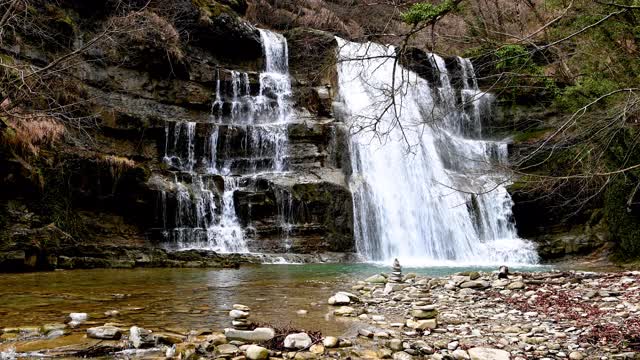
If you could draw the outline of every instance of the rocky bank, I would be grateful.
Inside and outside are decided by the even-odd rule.
[[[236,325],[242,320],[242,329],[238,330],[223,324],[212,324],[210,329],[189,330],[169,329],[143,329],[131,324],[115,321],[103,324],[92,320],[85,314],[70,314],[65,322],[3,329],[0,338],[0,355],[4,359],[27,356],[137,358],[146,359],[281,359],[350,358],[375,359],[467,359],[481,360],[514,359],[640,359],[640,272],[610,273],[560,272],[516,273],[500,279],[497,273],[471,272],[433,278],[411,274],[404,275],[401,281],[389,281],[386,273],[344,285],[350,292],[339,292],[330,297],[326,306],[327,316],[335,316],[336,321],[349,321],[353,326],[346,334],[321,334],[317,332],[270,328],[268,324],[246,325],[259,316],[243,305],[234,305],[229,314]],[[111,310],[110,316],[117,316],[117,310]],[[296,314],[281,314],[286,317]]]

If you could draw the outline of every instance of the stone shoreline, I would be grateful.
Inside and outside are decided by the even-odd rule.
[[[397,271],[393,282],[385,273],[343,284],[344,291],[334,294],[327,301],[327,315],[336,317],[336,321],[352,321],[354,332],[345,334],[323,334],[253,325],[244,330],[219,328],[202,330],[148,329],[117,322],[117,310],[106,311],[115,321],[103,324],[93,321],[85,314],[70,314],[65,323],[2,329],[0,333],[0,359],[40,356],[61,357],[100,357],[152,359],[275,359],[353,358],[364,359],[518,359],[640,359],[640,272],[601,273],[579,272],[547,272],[510,274],[507,279],[498,279],[498,273],[469,272],[434,278],[412,274],[404,274],[399,282]],[[259,319],[260,314],[252,314],[248,320]],[[229,314],[238,318],[238,310]],[[249,309],[236,304],[235,309]],[[227,324],[211,324],[222,328]],[[249,314],[242,312],[243,320]]]

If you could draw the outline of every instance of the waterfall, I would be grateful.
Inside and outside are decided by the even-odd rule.
[[[518,238],[511,211],[512,201],[504,186],[506,180],[495,168],[507,161],[507,143],[481,139],[482,119],[492,100],[492,95],[479,91],[471,63],[464,59],[458,59],[463,84],[459,90],[453,85],[444,60],[435,54],[429,54],[432,67],[438,71],[437,84],[432,84],[402,66],[394,66],[395,48],[372,43],[354,43],[338,38],[339,50],[338,77],[340,100],[346,112],[346,121],[353,131],[350,142],[353,172],[349,179],[354,201],[355,234],[357,250],[367,260],[389,262],[396,256],[405,264],[424,266],[447,263],[470,264],[535,263],[538,257],[531,243]]]
[[[288,70],[288,55],[287,42],[283,36],[266,30],[260,30],[264,56],[264,71],[259,74],[259,89],[252,91],[249,73],[216,69],[216,87],[211,106],[211,116],[209,121],[200,123],[180,120],[165,124],[165,152],[163,161],[173,174],[170,188],[174,204],[169,206],[168,191],[161,191],[162,224],[167,244],[170,248],[185,249],[209,249],[221,252],[248,252],[247,236],[236,214],[235,193],[243,188],[248,180],[267,172],[283,172],[287,170],[288,136],[287,127],[292,115],[290,100],[291,86]],[[173,219],[165,214],[172,209],[174,213]]]

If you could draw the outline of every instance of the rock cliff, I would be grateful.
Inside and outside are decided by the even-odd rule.
[[[232,109],[231,95],[238,73],[246,76],[247,91],[255,96],[260,89],[260,73],[265,67],[264,47],[258,29],[243,19],[245,1],[182,1],[163,7],[135,7],[123,15],[107,0],[96,8],[84,6],[81,2],[67,1],[57,6],[37,3],[27,10],[49,19],[46,25],[59,40],[55,44],[43,45],[41,36],[18,28],[1,47],[2,57],[17,67],[34,66],[43,67],[72,52],[83,49],[59,71],[66,87],[54,90],[71,95],[83,114],[83,123],[75,127],[67,124],[64,136],[53,144],[39,147],[37,156],[26,154],[8,141],[2,142],[0,232],[0,269],[7,270],[96,267],[167,266],[233,266],[238,260],[196,254],[196,263],[165,250],[176,248],[165,236],[180,205],[173,178],[183,174],[166,160],[170,137],[181,124],[194,124],[193,152],[196,158],[203,157],[211,134],[214,110],[227,117]],[[353,252],[351,197],[346,182],[348,152],[344,127],[332,117],[333,67],[328,65],[336,46],[331,34],[296,28],[288,33],[292,82],[292,121],[286,125],[287,151],[284,157],[287,170],[284,175],[258,171],[251,176],[241,176],[249,166],[263,166],[271,160],[251,153],[252,125],[216,125],[218,164],[231,163],[239,183],[233,194],[233,210],[245,232],[249,252],[291,253]],[[221,216],[225,181],[216,173],[206,176],[217,209],[209,216]],[[109,32],[109,39],[84,47],[112,25],[132,30]],[[193,179],[179,179],[188,185]],[[5,116],[2,125],[11,124]],[[219,109],[212,109],[217,98]]]

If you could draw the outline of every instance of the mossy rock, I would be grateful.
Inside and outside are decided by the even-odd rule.
[[[230,12],[233,10],[227,5],[220,4],[216,1],[206,0],[192,0],[192,4],[196,6],[204,15],[210,18],[219,16],[223,13]]]
[[[209,0],[191,0],[193,5],[197,7],[202,11],[209,17],[217,17],[223,13],[233,11],[241,15],[245,14],[248,7],[246,0],[221,0],[217,1]]]
[[[609,186],[605,194],[604,213],[606,220],[609,225],[609,229],[612,240],[617,244],[619,256],[621,260],[637,259],[640,255],[640,221],[640,213],[636,210],[628,206],[628,201],[635,188],[637,180],[634,180],[629,177],[624,177],[620,176]]]
[[[537,141],[543,139],[545,135],[549,132],[549,129],[533,129],[522,132],[518,133],[513,137],[513,141],[519,143],[528,142],[532,142]]]
[[[249,23],[238,16],[237,9],[227,4],[235,5],[228,1],[191,0],[190,5],[198,17],[187,22],[185,30],[189,31],[191,43],[209,51],[222,63],[231,65],[235,68],[241,68],[257,70],[262,69],[263,49],[259,31]],[[243,3],[239,1],[237,5]]]

